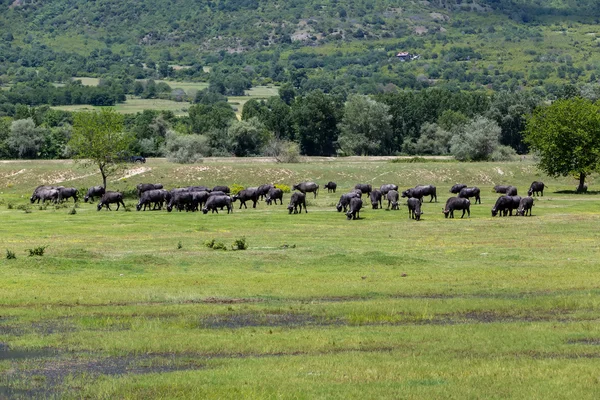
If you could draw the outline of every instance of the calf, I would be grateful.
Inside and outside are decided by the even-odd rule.
[[[479,204],[481,204],[480,193],[480,189],[476,187],[472,187],[474,188],[465,188],[461,189],[458,195],[459,198],[466,198],[475,197],[475,203],[476,205],[479,201]]]
[[[437,202],[436,187],[432,185],[420,185],[413,188],[403,191],[401,197],[414,198],[418,198],[422,202],[422,197],[429,195],[431,196],[430,203],[435,199],[435,202]]]
[[[547,187],[543,182],[535,181],[533,181],[528,191],[528,196],[533,196],[534,194],[538,196],[539,196],[541,192],[541,195],[543,198],[543,192],[545,187]]]
[[[334,182],[330,181],[323,187],[326,188],[328,191],[328,193],[332,192],[334,193],[336,192],[337,184]]]
[[[467,187],[467,185],[463,184],[454,184],[450,190],[450,192],[456,194],[460,193],[461,190]]]
[[[84,200],[87,204],[88,200],[94,201],[94,197],[103,197],[101,196],[105,194],[105,188],[102,186],[94,186],[89,188],[85,196],[84,195]]]
[[[512,211],[518,208],[520,203],[521,197],[517,196],[502,196],[497,199],[496,203],[492,209],[492,216],[494,217],[500,213],[500,216],[505,216],[509,213],[512,217]]]
[[[357,197],[350,199],[350,205],[349,209],[346,213],[347,219],[349,220],[353,219],[355,220],[360,219],[360,210],[362,207],[363,202],[362,202],[361,198]]]
[[[376,189],[371,192],[369,196],[373,210],[374,209],[382,208],[382,193],[378,190]]]
[[[150,190],[143,192],[137,205],[135,210],[140,211],[143,205],[144,211],[145,211],[147,207],[151,207],[161,209],[168,196],[169,192],[163,189],[156,190]]]
[[[161,184],[144,184],[142,183],[137,185],[136,190],[137,188],[137,193],[139,199],[143,193],[150,190],[156,190],[163,189],[163,185]]]
[[[107,210],[111,210],[110,205],[116,203],[117,205],[117,212],[122,204],[125,210],[125,205],[123,201],[123,195],[119,192],[107,191],[102,197],[97,207],[97,211],[100,211],[106,205]]]
[[[319,186],[317,183],[313,182],[303,182],[298,184],[294,185],[292,190],[297,190],[304,194],[311,192],[314,194],[314,198],[316,198],[318,194]]]
[[[281,206],[283,203],[283,190],[278,188],[273,188],[267,193],[265,201],[267,205],[270,205],[274,201],[276,206],[277,204],[277,200],[279,199]]]
[[[288,208],[289,214],[292,214],[292,211],[294,214],[301,213],[302,211],[302,206],[304,206],[305,213],[307,213],[306,202],[306,197],[305,193],[293,193],[291,196],[290,202],[287,208]],[[299,207],[299,212],[298,210]]]
[[[352,198],[360,198],[360,196],[356,191],[352,191],[354,192],[347,193],[341,196],[339,201],[337,205],[336,206],[337,211],[340,212],[342,211],[346,212]]]
[[[202,213],[207,214],[210,209],[214,214],[214,212],[218,213],[217,208],[222,208],[227,207],[227,213],[233,213],[233,208],[232,201],[230,197],[225,195],[219,195],[215,196],[210,196],[206,202],[206,203],[202,209]]]
[[[519,206],[517,210],[517,215],[523,216],[527,216],[527,215],[531,216],[532,210],[533,204],[534,206],[534,202],[533,197],[529,196],[527,197],[523,197],[520,202]]]
[[[373,189],[372,190],[372,185],[368,184],[356,184],[355,186],[355,190],[360,190],[362,194],[367,194],[367,196],[369,196]]]
[[[386,196],[388,201],[388,205],[387,208],[389,211],[390,207],[390,203],[392,207],[391,209],[394,210],[399,210],[399,202],[398,204],[399,198],[399,193],[395,190],[390,190],[387,194]]]
[[[443,211],[445,218],[454,218],[454,210],[462,210],[463,212],[461,218],[462,219],[467,211],[469,218],[470,216],[470,200],[467,198],[456,197],[452,197],[447,200],[445,207]]]
[[[258,196],[260,197],[260,200],[264,200],[262,199],[268,194],[270,190],[274,188],[275,187],[271,184],[263,184],[265,185],[260,185],[257,189]]]
[[[407,205],[409,214],[409,218],[415,219],[415,220],[419,221],[421,216],[423,213],[421,210],[421,199],[412,197],[407,200]]]
[[[242,204],[247,210],[246,201],[251,200],[253,204],[253,208],[255,208],[258,201],[259,196],[257,192],[257,188],[250,188],[242,190],[232,197],[232,201],[240,200],[240,209],[242,208]]]
[[[396,191],[398,190],[398,186],[394,184],[383,184],[385,185],[381,185],[380,189],[379,189],[382,195],[382,196],[386,196],[388,192],[392,190]]]

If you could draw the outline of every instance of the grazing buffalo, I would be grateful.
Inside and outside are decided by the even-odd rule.
[[[212,192],[222,192],[227,194],[227,196],[230,192],[230,188],[227,186],[215,186],[212,190]]]
[[[47,188],[38,190],[31,198],[31,203],[33,203],[37,200],[38,204],[41,200],[44,204],[47,200],[53,203],[57,203],[59,199],[59,194],[60,188]]]
[[[61,187],[57,189],[59,193],[58,197],[58,201],[61,202],[67,199],[72,197],[75,203],[76,202],[78,201],[78,190],[75,188],[69,188]]]
[[[518,192],[516,187],[512,186],[511,186],[507,189],[506,194],[508,196],[517,196]]]
[[[117,204],[117,212],[122,204],[125,210],[125,205],[123,201],[123,195],[119,192],[107,191],[102,197],[97,207],[98,212],[106,205],[107,210],[111,210],[110,204]]]
[[[393,190],[396,191],[398,190],[398,186],[394,184],[383,184],[385,185],[381,185],[380,189],[379,189],[382,195],[383,196],[385,197],[389,191]]]
[[[533,197],[529,196],[527,197],[523,197],[520,202],[519,206],[517,210],[517,215],[522,216],[527,216],[527,215],[531,216],[532,210],[533,204],[534,206],[534,202]]]
[[[209,193],[213,190],[205,186],[189,186],[185,188],[187,191],[194,192],[200,192],[204,191]]]
[[[518,209],[521,200],[521,196],[500,196],[497,200],[494,206],[491,211],[493,217],[499,214],[502,216],[507,216],[508,213],[512,217],[512,211]]]
[[[411,198],[418,198],[422,203],[422,198],[427,195],[431,196],[430,203],[435,199],[435,202],[437,202],[436,187],[432,185],[420,185],[413,188],[403,191],[401,197],[406,198],[404,197]]]
[[[172,211],[174,207],[179,211],[185,210],[190,211],[197,209],[197,203],[195,199],[194,192],[188,191],[178,191],[176,193],[171,192],[171,196],[169,201],[167,204],[167,211],[170,212]]]
[[[467,187],[467,185],[463,184],[454,184],[450,190],[450,192],[456,194],[460,193],[461,190]]]
[[[375,189],[371,192],[369,196],[373,210],[374,209],[382,208],[382,194],[380,190]]]
[[[360,198],[360,194],[362,194],[362,192],[358,193],[357,191],[353,191],[342,195],[337,205],[336,206],[337,211],[340,212],[342,211],[346,212],[352,198]]]
[[[506,194],[507,192],[512,186],[508,185],[497,185],[492,189],[497,193],[501,193]]]
[[[219,195],[215,196],[210,196],[202,209],[203,214],[207,214],[210,209],[213,214],[214,212],[218,213],[217,209],[227,207],[227,213],[233,213],[233,207],[231,197],[224,195]]]
[[[156,190],[163,189],[163,185],[161,184],[146,184],[142,183],[137,185],[137,195],[139,199],[143,193],[150,190]]]
[[[421,210],[421,199],[412,197],[407,200],[407,205],[409,214],[409,218],[415,219],[415,220],[419,221],[421,216],[423,213]]]
[[[266,204],[269,205],[274,201],[276,206],[277,204],[277,200],[279,199],[281,206],[283,203],[283,190],[278,188],[272,188],[267,194],[265,200]]]
[[[269,192],[270,190],[274,188],[275,187],[271,184],[263,184],[265,185],[260,185],[257,189],[258,196],[260,197],[260,200],[263,200]]]
[[[294,185],[292,190],[297,190],[304,194],[311,192],[314,194],[314,198],[316,198],[318,194],[319,186],[317,183],[313,182],[303,182],[298,184]]]
[[[528,191],[528,196],[534,196],[532,195],[540,196],[540,193],[543,198],[543,194],[544,188],[548,188],[547,187],[543,182],[537,181],[533,181]]]
[[[462,219],[467,211],[469,218],[470,216],[470,200],[467,198],[456,197],[452,197],[447,200],[445,207],[443,211],[445,218],[454,218],[454,210],[462,210],[463,212],[461,218]]]
[[[58,188],[54,186],[41,185],[41,186],[36,187],[30,198],[30,202],[33,203],[37,200],[38,204],[41,199],[42,201],[41,194],[45,192],[46,194],[45,197],[48,197],[48,192],[47,194],[46,192],[50,190],[57,190]],[[58,199],[58,191],[57,193],[56,191],[57,195],[56,199]]]
[[[192,204],[193,206],[192,211],[198,211],[200,207],[201,208],[204,203],[206,203],[211,196],[212,192],[211,193],[204,191],[192,191]]]
[[[302,207],[304,206],[305,213],[307,213],[306,202],[306,197],[305,193],[293,193],[291,196],[290,202],[287,208],[288,208],[289,214],[292,214],[292,211],[294,214],[301,213],[302,211]],[[298,210],[299,207],[299,212]]]
[[[136,206],[137,211],[141,210],[143,205],[144,212],[147,207],[152,207],[153,210],[158,209],[162,209],[163,204],[168,201],[169,193],[167,190],[161,189],[155,190],[150,190],[143,192],[137,205]]]
[[[88,200],[94,201],[94,197],[102,197],[105,193],[105,188],[102,186],[94,186],[89,188],[85,196],[84,195],[84,200],[87,204]]]
[[[461,189],[458,195],[459,198],[467,198],[475,197],[475,204],[479,203],[480,204],[481,204],[480,191],[480,189],[476,187],[472,187],[474,188],[465,188]]]
[[[361,199],[362,198],[357,197],[350,199],[350,205],[349,209],[346,213],[347,219],[349,220],[353,219],[355,220],[360,219],[360,211],[362,207],[363,203]]]
[[[330,181],[323,187],[326,188],[328,191],[328,193],[332,192],[334,193],[336,192],[337,184],[334,182]]]
[[[249,188],[242,190],[232,197],[232,201],[240,200],[240,209],[242,208],[242,204],[247,210],[246,201],[251,200],[253,203],[253,208],[255,208],[258,201],[259,196],[257,192],[257,188]]]
[[[368,196],[369,196],[373,189],[372,190],[372,185],[368,184],[356,184],[355,186],[355,190],[360,190],[362,193],[367,195]]]
[[[394,210],[399,210],[399,193],[395,190],[390,190],[387,194],[386,196],[388,201],[388,204],[387,208],[389,211],[390,207],[390,203],[391,205],[391,209]]]

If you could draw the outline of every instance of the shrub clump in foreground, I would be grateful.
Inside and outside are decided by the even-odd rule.
[[[205,241],[204,244],[206,247],[215,250],[228,250],[227,246],[222,242],[217,242],[213,237],[212,239]],[[240,237],[242,238],[235,239],[231,246],[231,250],[246,250],[248,247],[248,245],[245,237]]]
[[[45,249],[49,246],[40,246],[32,249],[28,249],[29,253],[29,257],[38,256],[43,256],[45,252]]]

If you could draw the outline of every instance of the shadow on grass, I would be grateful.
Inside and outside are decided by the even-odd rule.
[[[575,190],[557,190],[559,191],[555,191],[552,193],[559,194],[567,194],[586,195],[599,195],[600,193],[600,191],[595,191],[579,192]]]

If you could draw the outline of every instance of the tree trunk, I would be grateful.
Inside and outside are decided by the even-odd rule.
[[[103,186],[106,192],[107,184],[107,177],[104,170],[104,168],[102,165],[100,166],[99,167],[103,180]]]
[[[585,184],[586,173],[581,172],[579,178],[579,185],[577,189],[578,194],[579,193],[582,193],[586,191]]]

